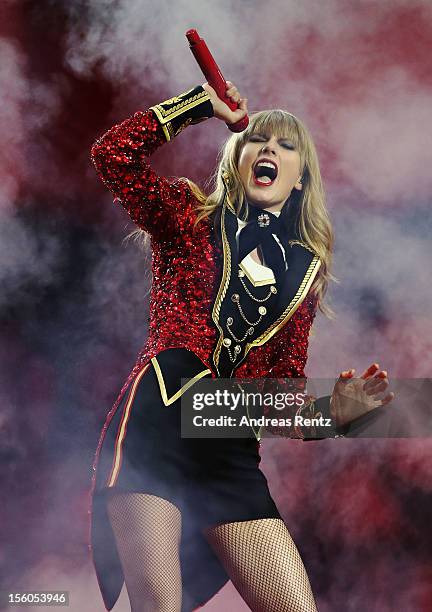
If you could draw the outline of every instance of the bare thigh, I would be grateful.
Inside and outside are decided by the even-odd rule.
[[[298,550],[284,522],[277,518],[226,523],[208,528],[203,532],[221,562],[234,585],[244,600],[253,612],[316,612],[317,610],[308,576]]]
[[[182,601],[182,588],[179,549],[181,537],[181,527],[182,519],[180,510],[169,501],[154,495],[139,493],[116,492],[114,489],[108,500],[108,512],[115,537],[123,569],[132,612],[180,612]]]

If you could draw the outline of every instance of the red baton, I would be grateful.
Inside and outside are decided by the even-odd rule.
[[[208,48],[204,40],[199,35],[195,29],[191,29],[186,32],[186,36],[190,44],[190,48],[208,83],[216,92],[219,98],[228,105],[231,110],[235,110],[239,107],[237,103],[232,101],[226,94],[227,84],[220,70]],[[227,124],[228,128],[234,132],[241,132],[248,126],[249,120],[247,115],[243,119],[233,124]]]

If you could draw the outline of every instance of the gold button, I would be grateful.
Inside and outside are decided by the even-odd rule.
[[[236,293],[231,296],[232,301],[235,303],[239,302],[239,298],[240,298],[239,294]]]
[[[264,315],[267,313],[267,309],[263,306],[260,306],[258,310],[259,314],[263,316]]]
[[[233,323],[233,319],[232,317],[228,317],[227,320],[227,325],[232,325]]]
[[[277,292],[277,288],[273,286],[272,285],[270,289],[271,293],[276,294]]]
[[[228,338],[224,338],[223,342],[224,346],[228,347],[230,346],[232,341]]]

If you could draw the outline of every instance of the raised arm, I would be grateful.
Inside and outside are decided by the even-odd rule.
[[[94,143],[91,149],[91,158],[99,177],[115,197],[114,201],[122,204],[134,222],[158,240],[167,239],[175,233],[185,229],[185,224],[190,224],[189,212],[194,203],[194,197],[186,181],[179,179],[170,180],[157,174],[150,165],[147,159],[157,148],[170,141],[189,125],[198,123],[213,116],[213,107],[208,93],[201,85],[154,106],[146,111],[139,111],[121,123],[112,127]]]

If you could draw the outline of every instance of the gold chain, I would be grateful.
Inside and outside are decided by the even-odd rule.
[[[235,353],[234,357],[232,357],[230,347],[226,344],[224,342],[224,345],[228,352],[230,360],[234,363],[237,358],[237,357],[241,351],[241,347],[238,345],[236,345],[234,349]]]
[[[247,337],[249,335],[253,334],[254,330],[254,328],[253,327],[249,327],[242,339],[237,337],[236,337],[232,330],[231,331],[230,327],[233,323],[233,319],[232,317],[228,317],[227,322],[227,327],[229,332],[234,339],[238,342],[243,342]]]
[[[261,303],[267,301],[272,295],[276,295],[277,291],[276,287],[273,285],[271,286],[268,294],[265,298],[261,299],[257,298],[250,292],[245,283],[243,279],[243,275],[240,275],[241,270],[239,273],[239,277],[245,291],[250,298],[255,301]]]
[[[249,321],[245,315],[241,306],[239,302],[239,300],[232,300],[236,303],[239,310],[240,314],[244,320],[248,325],[255,326],[259,324],[263,317],[266,313],[266,309],[263,306],[258,309],[262,309],[265,311],[261,312],[259,318],[254,322]],[[238,294],[234,294],[234,296],[236,295]]]

